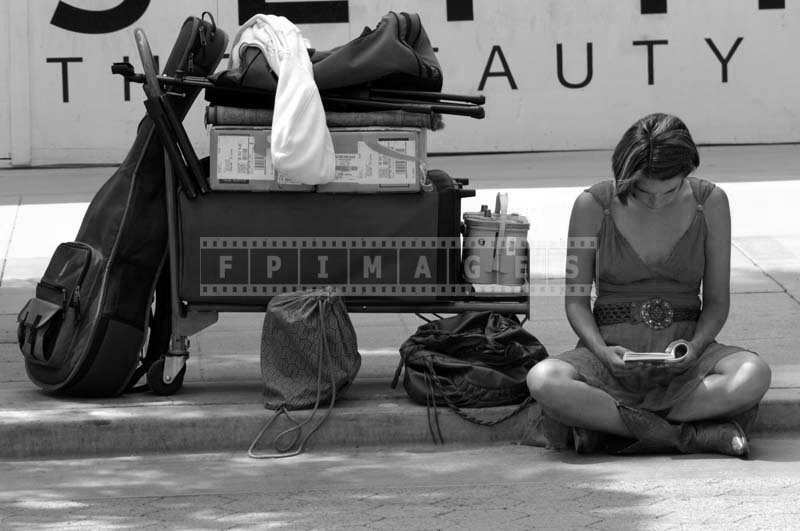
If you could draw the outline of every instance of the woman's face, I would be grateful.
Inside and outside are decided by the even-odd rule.
[[[686,176],[681,175],[665,180],[654,179],[643,176],[639,177],[634,184],[632,193],[635,198],[646,206],[651,209],[659,209],[664,207],[671,203],[677,196],[684,182]]]

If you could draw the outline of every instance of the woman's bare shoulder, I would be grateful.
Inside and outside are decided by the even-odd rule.
[[[599,202],[597,197],[587,190],[585,190],[578,195],[573,205],[570,221],[570,229],[569,231],[571,235],[596,235],[600,229],[606,208]]]
[[[692,190],[697,201],[705,206],[708,201],[719,201],[720,199],[726,197],[724,191],[714,183],[704,178],[692,175],[687,178],[692,183]]]
[[[726,194],[722,188],[715,186],[710,192],[703,205],[706,223],[712,235],[718,234],[719,235],[729,234],[731,222],[730,209],[728,198]]]
[[[700,204],[707,215],[729,215],[729,204],[727,195],[723,189],[711,181],[698,176],[690,176],[689,179],[693,181],[692,186],[696,201]]]
[[[710,191],[706,200],[704,207],[705,210],[712,210],[716,209],[718,210],[722,209],[727,211],[729,208],[728,197],[724,190],[720,187],[709,183],[713,186]]]

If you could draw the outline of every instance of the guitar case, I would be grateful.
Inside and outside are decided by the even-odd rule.
[[[148,336],[157,335],[165,350],[169,335],[151,328],[152,307],[157,283],[161,294],[167,278],[167,222],[165,204],[164,150],[152,120],[147,116],[140,122],[133,146],[120,166],[92,199],[74,242],[60,243],[32,297],[18,315],[18,338],[29,378],[43,390],[78,396],[102,397],[119,395],[125,391],[139,372]],[[190,16],[184,23],[163,70],[165,75],[175,75],[179,70],[191,75],[206,76],[215,70],[227,47],[227,36],[211,21]],[[169,101],[179,119],[184,119],[200,90],[187,88],[182,95],[168,95]],[[155,307],[163,310],[165,305],[156,300]]]

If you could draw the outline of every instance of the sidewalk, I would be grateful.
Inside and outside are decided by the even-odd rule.
[[[35,170],[0,170],[0,437],[0,458],[54,457],[162,452],[245,450],[270,412],[261,408],[259,355],[261,314],[221,314],[219,323],[193,337],[184,390],[169,398],[140,394],[109,400],[87,400],[46,397],[27,379],[15,339],[16,314],[32,292],[58,242],[72,240],[93,194],[114,170],[110,168]],[[703,175],[720,184],[729,195],[732,213],[732,305],[729,319],[718,340],[756,350],[773,366],[773,384],[764,402],[757,431],[800,430],[800,258],[800,149],[793,145],[702,149]],[[529,237],[533,250],[532,322],[526,325],[554,354],[572,347],[577,339],[563,316],[562,298],[554,294],[564,272],[564,241],[571,204],[581,189],[609,175],[609,152],[584,152],[431,158],[428,166],[445,169],[455,176],[471,178],[479,196],[463,201],[462,211],[477,211],[481,204],[493,205],[496,191],[509,191],[510,208],[533,221]],[[388,388],[398,359],[397,348],[421,322],[414,315],[369,315],[352,315],[364,361],[357,381],[313,440],[312,448],[429,443],[427,410],[408,401],[402,388]],[[518,441],[527,435],[537,413],[535,409],[492,430],[467,423],[443,410],[439,412],[446,442],[480,443]]]
[[[238,452],[230,454],[180,454],[53,460],[0,461],[0,528],[5,529],[288,529],[448,530],[477,529],[528,530],[532,529],[651,530],[700,529],[796,529],[800,513],[800,449],[795,434],[773,434],[757,439],[752,460],[745,461],[718,455],[589,456],[507,444],[476,447],[453,445],[430,452],[430,444],[413,447],[342,449],[310,452],[290,459],[253,460]]]

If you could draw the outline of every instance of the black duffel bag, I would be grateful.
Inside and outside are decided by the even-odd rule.
[[[346,94],[355,87],[365,87],[440,92],[443,84],[442,71],[438,60],[418,14],[390,12],[383,16],[374,29],[366,28],[358,37],[343,45],[329,50],[310,50],[314,79],[319,90],[324,92],[341,91]],[[259,48],[254,46],[247,46],[241,56],[240,69],[223,71],[213,76],[215,87],[206,91],[206,100],[219,105],[230,105],[238,107],[272,107],[273,101],[263,93],[274,93],[277,89],[277,78]],[[251,95],[229,90],[243,87],[262,91]]]
[[[466,312],[453,317],[432,321],[420,327],[400,348],[401,362],[391,386],[395,387],[404,368],[403,386],[413,400],[435,410],[440,405],[445,405],[467,420],[484,425],[494,425],[504,421],[523,410],[531,401],[526,382],[527,373],[535,364],[548,356],[545,347],[531,334],[524,329],[516,316],[489,312]],[[510,405],[520,405],[516,409],[496,419],[482,419],[465,412],[462,408],[480,408]],[[441,434],[436,420],[431,429],[432,438],[441,440]]]

